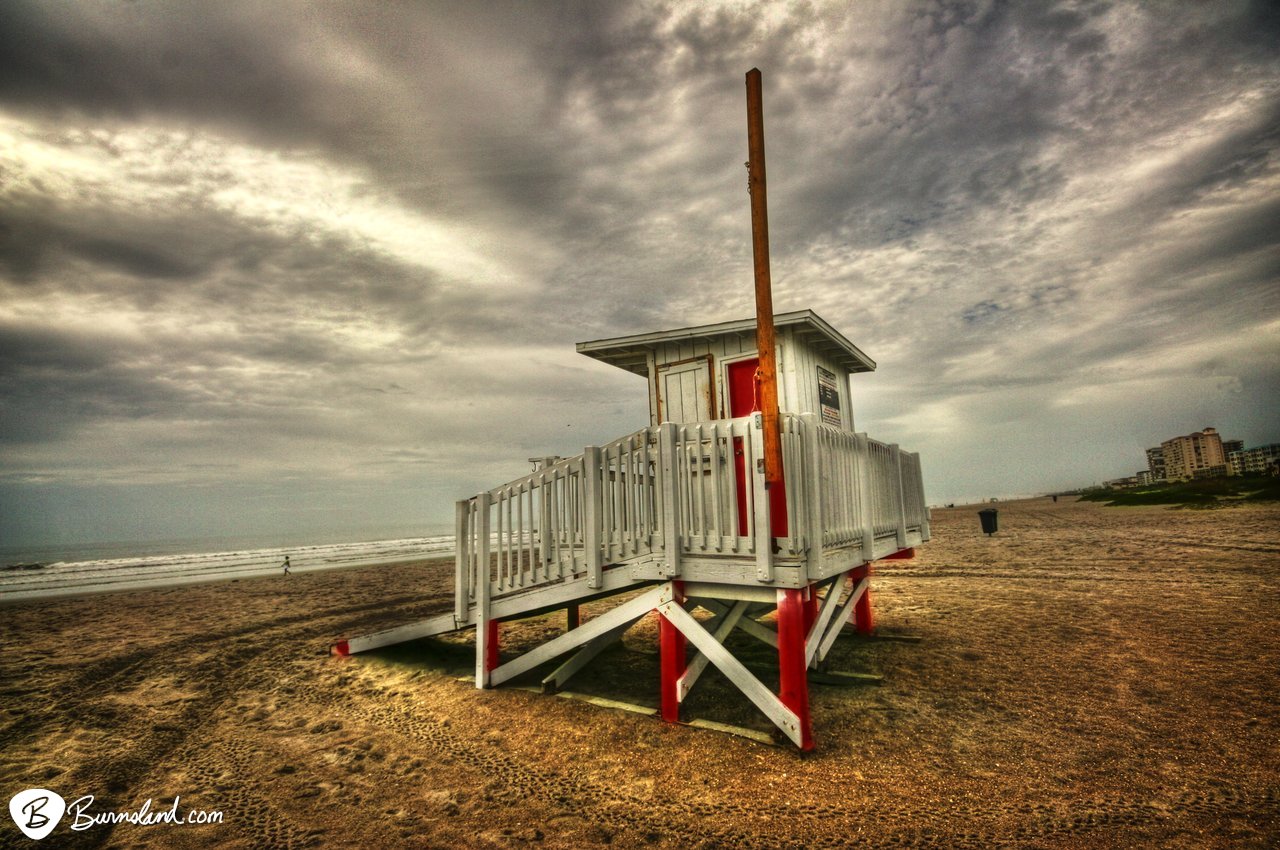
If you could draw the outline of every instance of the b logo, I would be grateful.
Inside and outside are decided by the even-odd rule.
[[[66,807],[64,799],[56,793],[46,789],[32,788],[18,793],[10,800],[9,807],[10,814],[21,831],[29,838],[37,840],[44,838],[54,829],[64,814]]]

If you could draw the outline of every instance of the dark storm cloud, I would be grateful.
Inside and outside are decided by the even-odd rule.
[[[574,357],[573,341],[751,315],[743,72],[763,68],[775,305],[818,310],[881,363],[880,375],[858,376],[859,424],[932,454],[942,487],[962,487],[966,461],[945,459],[992,426],[1102,433],[1081,411],[1125,426],[1148,415],[1153,439],[1200,426],[1205,404],[1233,410],[1264,440],[1256,388],[1276,385],[1277,182],[1279,22],[1271,4],[964,3],[739,5],[640,4],[7,3],[0,6],[0,360],[7,476],[133,475],[182,481],[358,479],[364,469],[430,469],[442,502],[508,474],[510,458],[569,452],[638,427],[644,416],[643,383]],[[1181,380],[1198,398],[1150,416],[1143,395],[1167,398]]]
[[[225,122],[279,137],[295,136],[322,122],[324,116],[305,94],[314,89],[312,56],[323,48],[307,26],[310,15],[299,15],[293,27],[282,28],[265,11],[250,4],[44,3],[16,0],[0,8],[0,97],[10,104],[36,111],[75,111],[91,116],[143,120],[158,113]]]
[[[0,393],[6,401],[0,409],[0,443],[44,443],[69,438],[81,433],[86,425],[108,419],[133,419],[155,415],[183,402],[186,396],[167,383],[156,382],[154,373],[133,363],[127,342],[109,336],[84,333],[69,334],[36,327],[18,327],[0,323]]]
[[[103,230],[118,232],[118,236],[96,233],[84,223],[67,227],[40,218],[15,218],[0,222],[0,262],[15,280],[29,282],[49,273],[49,268],[74,257],[143,279],[176,279],[196,277],[202,270],[191,256],[169,244],[145,244],[122,222],[116,221]]]

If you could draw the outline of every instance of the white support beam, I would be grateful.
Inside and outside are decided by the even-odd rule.
[[[827,594],[823,601],[819,614],[806,637],[806,666],[812,666],[818,653],[820,642],[833,615],[839,607],[838,603],[843,589],[844,580],[843,576],[828,584]]]
[[[704,597],[722,601],[727,600],[745,600],[755,603],[767,604],[771,609],[776,603],[776,592],[774,588],[757,585],[743,585],[712,582],[703,582],[685,581],[685,597],[692,600]]]
[[[651,590],[532,650],[494,669],[489,675],[490,685],[495,686],[531,670],[538,666],[578,647],[626,622],[630,622],[672,598],[671,584],[665,584]]]
[[[737,623],[737,628],[751,636],[775,649],[778,645],[776,632],[755,620],[748,614]],[[697,603],[718,616],[722,616],[729,610],[729,606],[717,601],[698,598]],[[776,606],[776,602],[769,604],[771,608]],[[773,591],[775,598],[777,591]]]
[[[824,660],[835,640],[841,632],[845,624],[849,621],[850,613],[860,597],[866,592],[869,586],[869,578],[863,578],[855,586],[847,599],[839,608],[819,643],[817,656],[819,660]],[[835,593],[835,588],[831,591]]]
[[[544,692],[556,692],[574,675],[606,648],[619,640],[623,634],[650,612],[645,611],[590,640],[586,644],[554,671],[541,681]]]
[[[665,617],[700,651],[797,746],[802,746],[800,718],[788,708],[694,618],[679,605],[669,601],[658,607],[659,612]]]
[[[722,644],[744,615],[750,603],[744,600],[739,600],[722,616],[717,616],[712,634],[717,641]],[[710,661],[700,650],[688,664],[685,672],[677,682],[677,694],[682,703]]]
[[[457,622],[454,613],[448,612],[428,619],[344,640],[335,645],[336,654],[345,655],[355,654],[410,641],[456,631],[462,626]]]

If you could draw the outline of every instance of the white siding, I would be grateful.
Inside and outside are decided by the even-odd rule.
[[[841,429],[854,431],[853,413],[849,389],[849,372],[806,344],[798,342],[792,328],[781,328],[778,334],[777,347],[780,409],[795,413],[820,413],[817,367],[821,366],[836,376],[836,385],[840,399]],[[665,364],[678,364],[710,354],[713,360],[714,385],[710,394],[712,404],[711,419],[728,417],[725,362],[755,355],[755,332],[739,334],[731,334],[710,340],[667,342],[656,345],[651,363],[650,397],[651,401],[651,424],[658,425],[658,407],[663,407],[663,418],[670,419],[666,406],[667,387],[662,384]],[[661,391],[664,401],[659,406],[658,395]],[[669,421],[697,421],[692,419],[673,420]]]

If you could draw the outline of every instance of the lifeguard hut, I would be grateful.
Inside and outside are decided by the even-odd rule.
[[[334,653],[348,654],[463,629],[476,629],[476,686],[492,688],[560,658],[566,660],[540,677],[545,690],[555,690],[652,610],[660,614],[661,715],[671,722],[707,664],[713,664],[798,747],[812,748],[806,670],[822,662],[845,624],[871,631],[869,564],[880,559],[905,556],[930,537],[918,456],[855,431],[849,377],[875,368],[874,362],[813,311],[776,315],[783,486],[764,488],[762,416],[757,408],[755,320],[744,320],[578,343],[578,352],[648,379],[650,426],[571,458],[548,458],[533,472],[458,503],[455,610],[432,619],[335,643]],[[500,623],[548,613],[566,608],[568,628],[563,634],[513,659],[500,656]],[[724,646],[725,637],[737,628],[778,648],[780,689],[774,694]],[[645,591],[585,623],[576,622],[580,603],[640,590]],[[701,621],[690,613],[697,606],[713,615]]]
[[[906,557],[930,536],[919,457],[855,431],[849,377],[876,368],[873,361],[812,310],[774,315],[769,287],[759,71],[747,74],[753,233],[756,266],[757,318],[578,343],[579,353],[647,378],[650,412],[649,426],[571,458],[543,458],[533,472],[457,503],[454,609],[428,620],[336,643],[331,651],[344,655],[444,633],[475,629],[476,687],[492,688],[541,668],[543,689],[557,690],[642,618],[656,610],[659,618],[661,716],[671,722],[707,665],[713,665],[802,750],[813,749],[807,669],[821,664],[846,624],[871,632],[870,565],[881,558]],[[566,632],[516,657],[502,657],[500,624],[560,610],[566,610]],[[775,694],[724,645],[735,629],[777,648],[779,689]],[[626,594],[630,597],[585,623],[577,616],[581,603]]]

